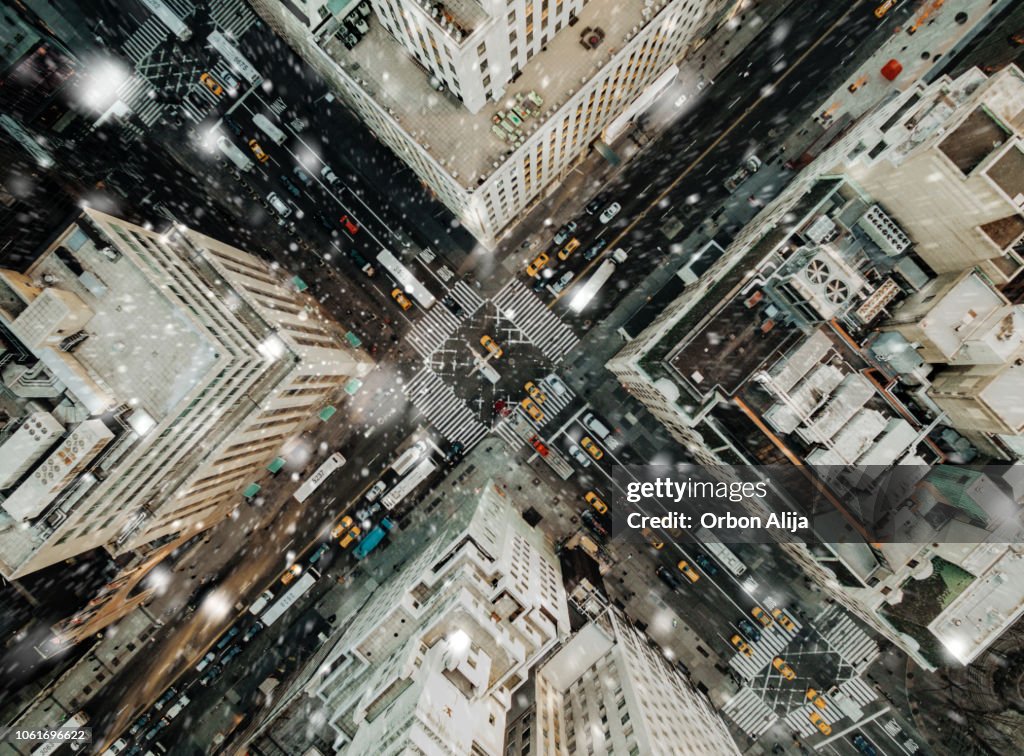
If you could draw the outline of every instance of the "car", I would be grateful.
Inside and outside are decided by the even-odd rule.
[[[449,465],[454,465],[464,456],[465,448],[464,442],[457,441],[452,443],[445,455],[444,462]]]
[[[657,575],[672,591],[677,591],[683,586],[677,575],[664,566],[659,566],[656,570]]]
[[[339,541],[340,548],[346,548],[359,538],[362,532],[360,526],[353,526]]]
[[[583,259],[589,262],[596,258],[607,245],[608,241],[604,238],[599,239],[586,250],[583,254]]]
[[[232,626],[223,634],[214,647],[214,651],[222,651],[231,641],[234,638],[240,633],[240,628],[237,626]]]
[[[217,82],[209,72],[205,72],[199,77],[201,83],[211,92],[216,96],[222,96],[224,91],[220,84]]]
[[[308,560],[310,564],[316,564],[327,553],[330,548],[330,543],[323,543],[313,553]]]
[[[682,572],[692,583],[696,583],[700,579],[700,575],[684,560],[681,560],[677,566],[680,572]]]
[[[346,214],[340,217],[339,221],[348,233],[353,235],[357,233],[359,229],[358,225]]]
[[[291,180],[287,175],[283,174],[279,176],[279,181],[292,196],[299,197],[301,193],[298,187]]]
[[[365,499],[370,502],[373,502],[383,494],[387,487],[386,483],[383,481],[377,481],[369,490],[365,495]]]
[[[550,374],[543,379],[543,381],[551,392],[561,397],[568,395],[568,388],[556,374]]]
[[[796,632],[797,630],[794,622],[783,612],[781,608],[776,608],[772,610],[772,615],[781,627],[790,632]]]
[[[173,687],[169,687],[156,701],[154,705],[158,710],[162,709],[168,703],[177,695],[177,690]]]
[[[242,638],[242,643],[247,643],[259,633],[263,630],[265,626],[262,622],[257,620],[246,631]]]
[[[589,510],[585,510],[581,513],[580,517],[584,524],[594,535],[603,540],[609,538],[609,533],[593,511]]]
[[[568,241],[562,249],[557,253],[558,259],[563,261],[567,260],[580,245],[580,241],[574,237]]]
[[[733,635],[730,640],[739,652],[748,658],[752,657],[754,652],[752,647],[747,643],[743,639],[740,635]]]
[[[220,663],[225,666],[241,653],[243,649],[240,645],[235,644],[229,647],[223,654],[221,658]]]
[[[168,723],[161,719],[156,722],[151,729],[147,731],[143,737],[143,741],[149,741],[157,738],[164,729],[168,727]]]
[[[331,531],[330,536],[333,539],[340,538],[345,532],[351,528],[354,523],[352,517],[345,515],[342,519]]]
[[[254,155],[259,162],[264,163],[269,160],[269,156],[262,148],[256,139],[250,139],[248,143],[249,146]]]
[[[526,268],[527,275],[531,277],[536,277],[539,273],[547,264],[550,260],[550,256],[545,252],[540,252]]]
[[[831,734],[832,730],[831,726],[826,722],[824,720],[820,713],[815,711],[809,714],[809,719],[819,731],[823,735],[827,736]]]
[[[135,735],[147,725],[151,718],[151,713],[145,713],[136,720],[129,729],[129,735]]]
[[[866,756],[877,756],[878,752],[875,748],[862,734],[859,733],[850,738],[852,743],[858,751]]]
[[[242,136],[242,129],[240,124],[235,119],[227,115],[223,119],[226,126],[237,136]]]
[[[301,574],[304,569],[296,563],[291,565],[281,578],[281,583],[286,585],[293,581],[295,577]]]
[[[659,539],[654,532],[647,528],[645,528],[640,532],[645,539],[654,549],[659,550],[663,549],[665,543]]]
[[[585,499],[596,512],[600,514],[606,514],[608,511],[608,506],[595,492],[590,491],[585,494]]]
[[[366,526],[371,518],[381,511],[382,507],[380,503],[372,503],[367,506],[361,508],[356,511],[355,516],[356,520],[365,526]]]
[[[124,738],[120,738],[113,743],[111,745],[104,754],[103,756],[112,756],[120,753],[126,749],[129,743]]]
[[[332,186],[340,182],[340,180],[329,165],[325,165],[321,168],[320,175],[325,181]]]
[[[564,290],[573,279],[575,275],[574,271],[566,271],[551,287],[552,291],[559,293]]]
[[[599,221],[603,224],[609,223],[621,210],[621,204],[614,202],[603,211],[599,217]]]
[[[276,213],[282,218],[288,218],[292,213],[292,209],[274,192],[267,195],[267,202]]]
[[[216,654],[212,651],[210,651],[202,658],[195,668],[197,672],[201,672],[207,668],[216,658]]]
[[[588,436],[582,438],[580,444],[594,459],[599,461],[603,458],[604,454],[603,450]]]
[[[309,187],[313,185],[313,180],[300,166],[295,166],[292,171],[298,179],[304,186]]]
[[[454,298],[450,293],[442,298],[442,304],[457,317],[461,316],[464,312],[462,307]]]
[[[496,358],[502,357],[503,353],[502,349],[494,340],[490,335],[483,335],[480,339],[480,344],[491,354]]]
[[[764,609],[759,606],[755,606],[751,611],[751,614],[763,627],[767,628],[773,624],[772,620]]]
[[[806,699],[819,709],[824,711],[827,705],[826,700],[815,688],[809,688],[806,693]]]
[[[533,381],[529,381],[523,386],[527,393],[533,400],[539,404],[545,403],[547,397]]]
[[[772,665],[786,681],[791,681],[796,679],[795,671],[780,657],[775,657],[773,660]]]
[[[599,211],[604,204],[604,201],[600,198],[595,198],[588,203],[585,207],[585,210],[588,215],[593,215]]]
[[[611,429],[592,412],[588,412],[581,419],[582,424],[589,430],[599,439],[607,444],[609,443],[609,437],[612,433]]]
[[[704,572],[713,577],[718,573],[718,567],[709,557],[702,553],[698,553],[694,559],[696,563]]]
[[[228,91],[233,93],[239,88],[239,82],[232,73],[226,70],[221,70],[218,75]]]
[[[585,453],[574,443],[570,443],[568,450],[569,455],[583,468],[589,467],[591,463],[589,456]]]
[[[520,403],[523,408],[534,421],[539,423],[544,421],[545,415],[538,405],[530,398],[524,398]]]
[[[392,298],[396,301],[403,310],[408,310],[412,307],[412,303],[405,295],[400,288],[395,288],[391,293]]]
[[[737,621],[737,626],[742,633],[753,642],[757,642],[760,641],[762,636],[760,630],[754,626],[751,622],[744,618],[742,618]]]
[[[222,671],[222,667],[219,665],[212,665],[199,680],[200,685],[207,687],[218,678]]]
[[[553,243],[557,246],[562,244],[569,239],[573,232],[578,228],[578,224],[574,221],[570,221],[557,232],[553,239]]]

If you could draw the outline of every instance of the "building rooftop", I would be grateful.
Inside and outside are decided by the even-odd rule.
[[[939,144],[939,148],[956,166],[964,175],[968,175],[983,162],[988,156],[1011,136],[1010,132],[991,115],[987,109],[979,107],[973,111],[960,125]]]
[[[498,131],[514,139],[493,120],[516,103],[516,95],[522,95],[524,106],[536,114],[525,118],[517,128],[526,139],[609,61],[646,22],[644,0],[590,0],[581,11],[577,25],[562,29],[539,54],[535,55],[508,88],[500,103],[490,101],[477,114],[472,113],[450,92],[437,92],[430,83],[431,76],[373,16],[369,31],[351,51],[332,36],[321,44],[325,50],[380,106],[384,108],[462,185],[471,190],[514,152],[515,144],[497,136]],[[580,45],[580,33],[589,26],[599,26],[605,33],[605,40],[593,50]],[[525,96],[533,91],[541,100],[540,106]]]
[[[949,358],[953,358],[973,331],[971,326],[981,324],[987,316],[1005,304],[1005,300],[989,283],[975,272],[962,278],[946,292],[932,308],[920,325],[930,339],[941,352]]]

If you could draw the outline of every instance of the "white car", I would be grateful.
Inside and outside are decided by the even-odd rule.
[[[577,444],[570,444],[568,451],[571,457],[583,468],[589,467],[591,460],[588,454],[586,454]]]
[[[600,222],[603,224],[609,223],[621,210],[621,204],[614,202],[604,210],[599,217]]]
[[[324,165],[320,172],[321,176],[328,184],[333,185],[337,184],[340,181],[330,166]]]
[[[560,396],[564,396],[568,393],[568,389],[566,386],[558,376],[554,374],[550,374],[543,379],[543,382],[547,385],[551,392]]]
[[[566,271],[558,281],[551,286],[552,289],[555,293],[559,293],[564,290],[573,279],[576,274],[572,271]]]
[[[378,481],[367,493],[365,497],[367,501],[372,502],[379,498],[381,494],[383,494],[387,487],[384,481]]]
[[[120,753],[127,748],[128,742],[123,738],[116,740],[104,753],[103,756],[111,756]]]
[[[267,197],[267,202],[281,218],[287,218],[292,214],[292,210],[275,192],[271,192]]]

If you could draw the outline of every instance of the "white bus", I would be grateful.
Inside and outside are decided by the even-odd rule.
[[[295,604],[297,600],[309,590],[316,581],[316,577],[310,572],[306,572],[297,579],[286,592],[261,615],[260,619],[266,628],[270,626]]]
[[[336,470],[345,464],[346,460],[341,454],[336,452],[330,455],[325,462],[294,492],[294,497],[299,503],[303,502]]]
[[[253,116],[253,123],[269,138],[276,144],[281,145],[286,139],[286,134],[273,123],[264,114],[257,114]]]
[[[165,26],[181,40],[186,41],[192,37],[192,30],[161,0],[142,0],[143,5],[147,7]]]
[[[695,536],[712,556],[718,561],[731,573],[738,578],[746,572],[746,566],[714,533],[706,529],[702,528],[696,531]]]
[[[383,268],[389,272],[399,286],[415,300],[423,309],[428,309],[435,304],[436,298],[392,253],[383,249],[377,256],[377,260]]]
[[[225,59],[231,69],[240,75],[251,84],[256,85],[262,80],[262,76],[250,62],[226,36],[219,31],[214,31],[207,38],[208,43]]]
[[[408,448],[392,463],[391,469],[401,477],[411,470],[422,454],[427,448],[425,441],[419,441]]]
[[[391,510],[419,485],[429,477],[437,468],[433,461],[428,458],[422,461],[405,477],[400,480],[395,487],[384,496],[381,502],[386,509]]]
[[[32,756],[45,756],[53,753],[63,746],[70,743],[79,748],[83,745],[85,741],[80,741],[72,740],[68,738],[64,739],[55,738],[45,741],[31,752]],[[84,711],[80,711],[72,716],[61,725],[59,729],[75,730],[83,728],[89,721],[88,715]]]

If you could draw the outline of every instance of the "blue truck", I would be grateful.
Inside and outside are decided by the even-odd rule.
[[[354,551],[354,557],[358,560],[365,558],[368,554],[374,550],[394,526],[390,520],[385,518],[361,540]]]

